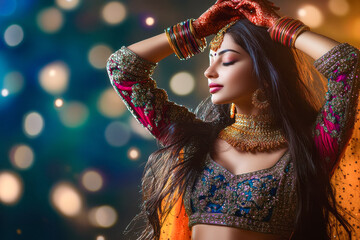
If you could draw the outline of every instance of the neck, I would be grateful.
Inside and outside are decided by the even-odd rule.
[[[246,106],[238,107],[236,104],[236,114],[245,115],[250,115],[255,116],[267,114],[271,113],[267,110],[263,110],[256,108],[251,104],[251,106],[244,107]]]
[[[258,115],[262,113],[263,112],[259,109],[254,107],[254,106],[252,103],[251,98],[247,98],[243,99],[240,99],[242,100],[238,102],[234,102],[235,104],[236,109],[236,113],[240,114],[249,115]]]

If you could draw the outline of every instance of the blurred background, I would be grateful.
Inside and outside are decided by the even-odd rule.
[[[135,121],[111,86],[105,67],[108,57],[119,48],[163,32],[167,27],[189,18],[197,18],[216,1],[198,0],[130,0],[126,1],[82,0],[0,0],[0,161],[0,239],[8,240],[19,239],[91,239],[96,240],[135,239],[134,234],[123,235],[123,231],[138,212],[141,200],[140,183],[143,168],[148,157],[157,147],[155,140]],[[275,4],[281,7],[280,14],[299,18],[316,32],[360,48],[360,0],[321,0],[317,1],[301,0],[296,1],[274,0]],[[180,61],[174,55],[160,63],[154,75],[159,87],[168,91],[170,100],[192,109],[204,98],[209,95],[206,80],[203,73],[208,64],[207,51],[187,61]]]

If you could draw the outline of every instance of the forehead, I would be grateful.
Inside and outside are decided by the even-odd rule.
[[[235,50],[239,52],[244,52],[243,48],[235,42],[233,38],[229,34],[225,34],[223,40],[223,41],[220,47],[217,51],[214,51],[210,49],[209,56],[212,57],[216,56],[218,52],[219,53],[222,52],[222,51],[227,49],[231,49]]]

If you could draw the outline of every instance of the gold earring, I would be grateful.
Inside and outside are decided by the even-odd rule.
[[[235,106],[235,105],[236,104],[232,103],[230,109],[230,118],[234,118],[235,114],[235,109],[236,111]]]
[[[259,88],[253,93],[252,98],[252,103],[256,108],[260,109],[264,109],[268,107],[269,107],[270,104],[269,103],[265,96],[265,92],[261,89]],[[259,100],[259,96],[263,99],[265,100]],[[263,96],[260,96],[261,95]]]

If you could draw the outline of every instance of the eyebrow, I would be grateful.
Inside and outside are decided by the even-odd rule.
[[[231,49],[226,49],[222,51],[217,54],[219,56],[227,52],[234,52],[240,54],[241,54],[241,53],[235,50]],[[209,56],[212,57],[214,56],[210,53]]]

